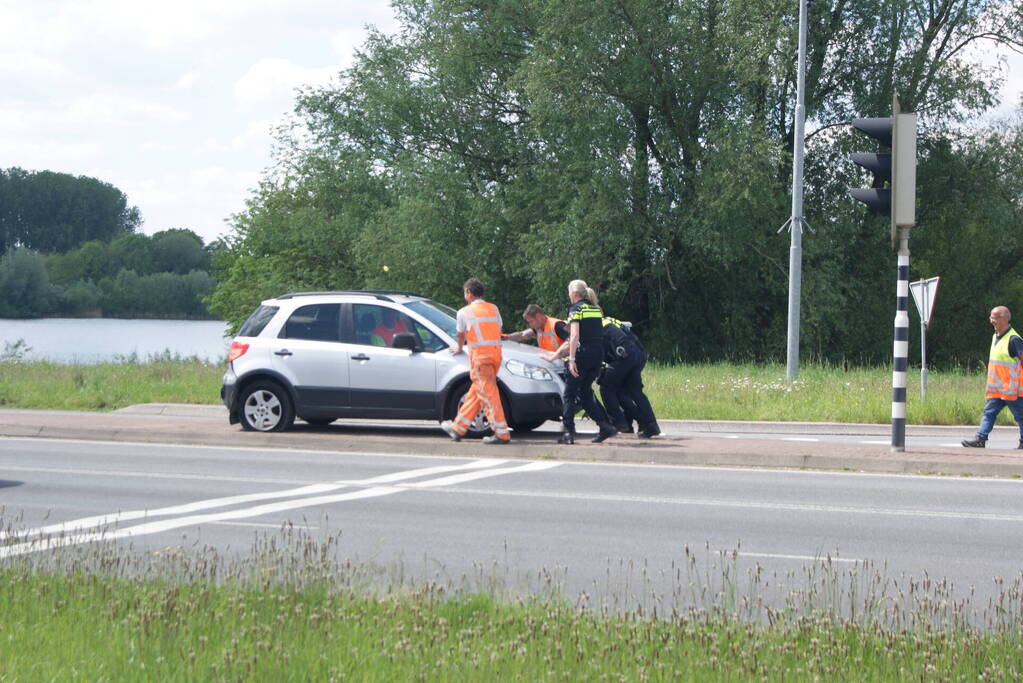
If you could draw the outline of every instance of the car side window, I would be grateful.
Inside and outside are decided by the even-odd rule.
[[[369,304],[353,304],[352,309],[354,328],[354,342],[357,344],[389,347],[393,346],[393,338],[396,334],[414,332],[414,322],[407,316],[392,308]]]
[[[432,352],[438,351],[447,348],[448,344],[423,325],[417,321],[413,320],[414,332],[418,335],[425,350]]]
[[[283,338],[336,342],[340,340],[339,331],[340,304],[313,304],[300,307],[293,312],[285,324],[279,336]]]
[[[238,336],[247,337],[254,337],[259,335],[278,311],[280,307],[274,306],[260,305],[246,320],[238,331]]]

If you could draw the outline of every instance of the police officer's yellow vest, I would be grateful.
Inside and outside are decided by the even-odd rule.
[[[987,382],[985,397],[1013,401],[1017,399],[1021,392],[1020,378],[1021,368],[1021,359],[1011,357],[1009,353],[1009,342],[1014,337],[1021,337],[1015,330],[1010,328],[999,340],[998,335],[993,335],[989,359]]]

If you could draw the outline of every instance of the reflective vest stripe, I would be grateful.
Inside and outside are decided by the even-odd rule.
[[[568,322],[572,322],[584,319],[597,318],[603,319],[603,315],[601,309],[595,306],[588,304],[584,304],[581,308],[572,313],[568,318]]]
[[[1012,357],[1009,353],[1009,345],[1012,338],[1021,337],[1014,329],[1010,329],[999,339],[997,335],[993,335],[988,366],[987,384],[985,394],[985,398],[998,398],[1008,401],[1016,400],[1021,394],[1021,359]]]

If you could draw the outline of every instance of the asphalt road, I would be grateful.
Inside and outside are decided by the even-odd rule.
[[[718,591],[758,594],[772,604],[829,576],[837,583],[860,583],[876,575],[894,596],[911,594],[910,583],[929,577],[928,590],[970,600],[981,611],[998,590],[997,576],[1012,581],[1023,567],[1023,484],[1020,480],[627,464],[499,457],[500,453],[477,445],[466,457],[385,452],[145,444],[35,438],[0,438],[0,499],[3,505],[0,559],[85,551],[103,540],[145,554],[213,547],[226,556],[247,555],[257,540],[278,536],[285,525],[316,542],[336,541],[333,552],[383,583],[428,580],[443,585],[501,587],[513,593],[554,591],[604,604],[660,606],[713,600]],[[710,587],[703,596],[689,585]]]

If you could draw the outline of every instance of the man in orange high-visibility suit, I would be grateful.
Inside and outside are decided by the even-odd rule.
[[[449,349],[452,354],[460,353],[464,346],[468,346],[471,385],[454,421],[445,420],[440,426],[453,440],[458,441],[465,435],[481,408],[495,433],[482,439],[484,444],[506,444],[510,442],[510,433],[501,403],[497,379],[502,357],[501,344],[501,332],[502,320],[498,308],[493,304],[483,300],[484,286],[478,279],[470,278],[463,286],[463,294],[467,305],[458,311],[456,321],[457,343]]]

